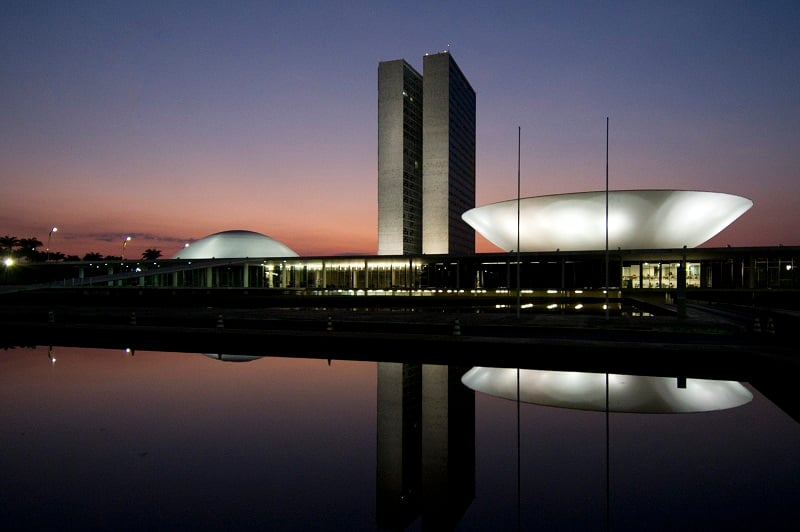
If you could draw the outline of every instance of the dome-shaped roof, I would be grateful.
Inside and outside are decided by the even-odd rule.
[[[269,257],[298,257],[297,253],[282,243],[262,234],[250,231],[240,230],[231,230],[217,233],[207,236],[186,247],[174,255],[172,259],[241,258],[252,257],[256,258]]]
[[[634,249],[696,247],[713,237],[752,207],[753,202],[746,198],[726,193],[678,190],[623,190],[608,192],[608,243],[610,248]],[[605,247],[606,207],[606,193],[595,191],[531,197],[505,201],[473,208],[462,214],[462,218],[489,241],[502,249],[511,250],[517,248],[517,232],[519,228],[520,251],[542,251],[559,249],[563,251],[598,250]]]

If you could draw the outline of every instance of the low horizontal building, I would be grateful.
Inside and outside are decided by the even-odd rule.
[[[800,288],[797,266],[800,259],[800,246],[645,249],[614,249],[608,251],[567,251],[487,253],[469,255],[327,256],[307,257],[289,256],[186,259],[35,263],[13,266],[17,271],[4,271],[7,278],[17,280],[5,284],[45,283],[58,286],[127,286],[213,288],[244,288],[366,292],[371,291],[456,290],[575,289],[601,289],[606,286],[605,264],[609,265],[608,285],[622,290],[677,289],[680,275],[685,274],[687,288],[734,289],[773,289]]]

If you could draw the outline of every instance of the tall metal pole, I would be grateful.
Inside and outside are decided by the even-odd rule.
[[[516,245],[517,253],[517,306],[516,314],[518,319],[520,317],[521,307],[521,290],[520,267],[520,206],[521,196],[520,177],[521,135],[521,127],[518,125],[518,153],[517,176],[517,241]]]
[[[521,180],[520,176],[521,142],[521,126],[518,126],[518,153],[517,176],[517,241],[516,245],[517,251],[517,318],[520,319],[521,307],[520,252],[520,224]],[[520,368],[517,366],[517,472],[517,526],[518,530],[522,530],[521,525],[521,474],[520,425]]]
[[[605,177],[605,263],[605,318],[609,320],[609,297],[608,293],[609,287],[609,249],[608,245],[609,239],[609,165],[608,161],[609,147],[609,117],[606,118],[606,154]]]

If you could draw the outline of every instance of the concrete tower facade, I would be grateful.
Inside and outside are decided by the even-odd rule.
[[[461,214],[475,206],[475,92],[449,53],[444,52],[424,56],[422,76],[404,60],[379,62],[378,141],[378,254],[473,254],[475,243],[474,230],[462,220]]]
[[[378,72],[378,255],[418,254],[422,252],[422,200],[423,114],[423,77],[403,59],[379,63]]]
[[[424,56],[423,62],[423,254],[473,254],[475,250],[475,231],[461,219],[461,215],[475,206],[475,168],[476,104],[475,92],[450,54],[446,52]]]

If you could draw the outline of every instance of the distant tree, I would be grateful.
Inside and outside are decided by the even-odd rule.
[[[62,259],[66,262],[74,262],[82,260],[79,256],[75,255],[65,255]]]
[[[147,248],[142,254],[142,259],[147,260],[155,260],[161,257],[161,250],[153,248]]]
[[[162,256],[162,251],[157,249],[151,248],[147,248],[142,254],[142,260],[156,260]]]
[[[13,251],[13,249],[19,245],[19,240],[17,237],[5,235],[6,236],[0,237],[0,251],[4,252],[8,252]]]
[[[95,252],[91,252],[86,254],[83,256],[83,261],[98,261],[103,259],[104,258],[102,254],[100,253]]]
[[[44,245],[41,241],[34,237],[30,237],[32,238],[27,238],[19,239],[17,245],[21,248],[27,248],[33,250]]]
[[[52,261],[61,261],[65,260],[66,255],[65,257],[64,253],[58,252],[52,252],[52,250],[49,254],[49,260]],[[44,255],[46,255],[45,260],[47,260],[47,254]]]
[[[19,239],[18,244],[18,256],[29,260],[30,261],[43,261],[44,253],[38,252],[36,248],[40,247],[44,244],[35,237],[27,238]]]

